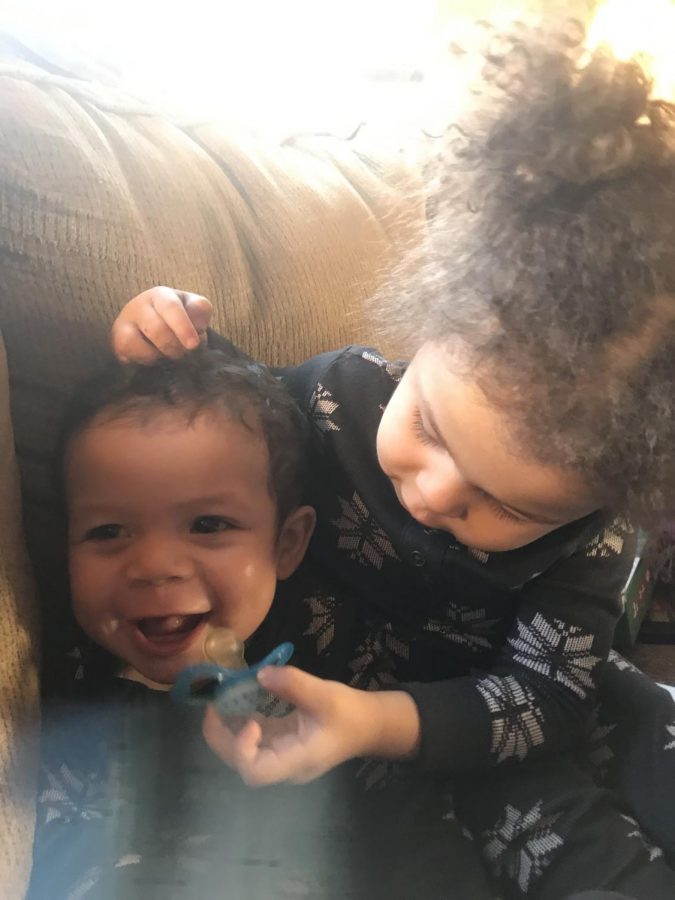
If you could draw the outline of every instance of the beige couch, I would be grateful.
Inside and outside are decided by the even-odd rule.
[[[254,355],[272,363],[291,362],[364,336],[362,304],[417,232],[423,219],[417,183],[395,153],[389,159],[365,149],[359,141],[303,138],[273,146],[207,123],[182,127],[110,89],[75,76],[0,35],[0,328],[6,349],[0,356],[0,761],[0,893],[3,898],[22,898],[30,865],[37,758],[38,688],[38,608],[47,649],[58,630],[65,596],[62,538],[51,495],[50,452],[62,403],[75,381],[102,361],[111,322],[124,301],[154,283],[177,285],[208,295],[216,304],[216,325]],[[31,556],[39,601],[35,601],[23,530]]]

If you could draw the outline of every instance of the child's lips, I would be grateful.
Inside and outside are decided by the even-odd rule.
[[[173,614],[163,616],[151,617],[140,619],[137,624],[139,628],[148,639],[159,640],[189,633],[203,618],[205,614]]]
[[[133,621],[134,629],[134,635],[144,651],[159,656],[169,656],[182,652],[188,648],[202,631],[208,617],[208,613],[196,614],[172,614],[168,615],[142,618]]]

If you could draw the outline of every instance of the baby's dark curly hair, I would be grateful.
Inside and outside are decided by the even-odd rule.
[[[254,362],[233,347],[231,353],[202,348],[178,360],[162,359],[151,366],[129,365],[114,362],[82,383],[73,393],[62,421],[56,456],[56,481],[62,504],[65,509],[64,462],[70,442],[95,420],[137,419],[141,425],[152,421],[167,411],[175,411],[184,416],[187,424],[202,414],[224,415],[240,422],[251,431],[253,440],[259,432],[267,445],[269,456],[268,489],[277,504],[277,521],[280,526],[292,510],[302,502],[305,490],[307,423],[299,408],[279,380],[265,367]]]
[[[609,508],[630,512],[637,520],[655,510],[675,507],[675,421],[673,391],[675,380],[675,106],[650,98],[650,80],[637,62],[619,62],[605,49],[585,52],[583,26],[570,20],[545,27],[517,25],[507,34],[487,36],[481,80],[462,119],[449,129],[431,169],[435,187],[429,202],[429,238],[374,302],[381,321],[386,322],[386,336],[409,354],[427,341],[459,344],[469,371],[493,403],[510,411],[516,439],[538,460],[575,469]]]

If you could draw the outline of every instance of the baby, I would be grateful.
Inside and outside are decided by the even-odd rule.
[[[278,379],[242,355],[203,350],[178,362],[164,361],[152,367],[112,367],[85,383],[72,399],[61,434],[62,492],[67,518],[73,614],[91,643],[73,697],[46,710],[31,900],[78,896],[87,888],[99,898],[145,898],[170,888],[172,897],[215,896],[225,882],[236,900],[279,896],[287,882],[303,885],[312,897],[342,899],[358,882],[361,897],[393,896],[419,881],[420,871],[400,854],[400,870],[369,849],[368,832],[376,816],[378,836],[405,842],[412,832],[384,806],[359,804],[352,768],[301,792],[283,787],[252,793],[200,741],[199,712],[170,702],[165,693],[183,667],[204,661],[209,636],[227,627],[245,644],[249,662],[260,660],[281,640],[293,641],[298,679],[338,679],[357,687],[379,687],[392,679],[384,636],[337,592],[324,590],[308,565],[296,573],[315,524],[314,509],[303,504],[305,421]],[[434,882],[464,884],[467,896],[488,900],[483,869],[455,824],[443,820],[440,808],[427,822],[439,849]],[[356,849],[332,846],[343,815],[343,826],[362,836]],[[258,868],[245,861],[252,857],[264,861]],[[349,690],[344,684],[327,681],[336,690]]]
[[[217,627],[231,628],[242,642],[250,638],[270,612],[278,579],[289,578],[302,558],[315,523],[314,509],[301,504],[304,431],[299,411],[276,380],[260,368],[226,361],[217,353],[183,365],[159,366],[147,371],[118,369],[113,380],[105,375],[89,383],[70,410],[63,436],[64,484],[68,515],[70,575],[74,615],[88,636],[120,661],[122,675],[155,688],[166,688],[184,666],[204,661],[204,641]]]

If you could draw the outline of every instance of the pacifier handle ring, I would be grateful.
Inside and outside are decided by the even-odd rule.
[[[204,705],[210,702],[215,702],[219,696],[224,695],[234,686],[243,682],[255,682],[257,674],[261,669],[270,666],[283,666],[290,660],[295,648],[291,642],[284,642],[275,648],[259,662],[244,670],[228,669],[211,662],[205,662],[186,667],[179,672],[175,682],[170,691],[172,698],[178,701],[195,705]],[[204,686],[202,690],[198,690],[201,682]],[[208,697],[206,689],[207,684],[209,688]]]
[[[250,667],[248,671],[256,673],[267,666],[283,666],[289,661],[295,649],[293,644],[287,641],[277,646],[259,662]]]
[[[173,698],[182,702],[197,705],[202,705],[210,700],[206,698],[205,694],[195,690],[195,686],[202,682],[210,682],[214,684],[213,691],[214,695],[222,684],[232,675],[235,670],[229,670],[212,663],[199,663],[185,668],[180,671],[170,692]]]

